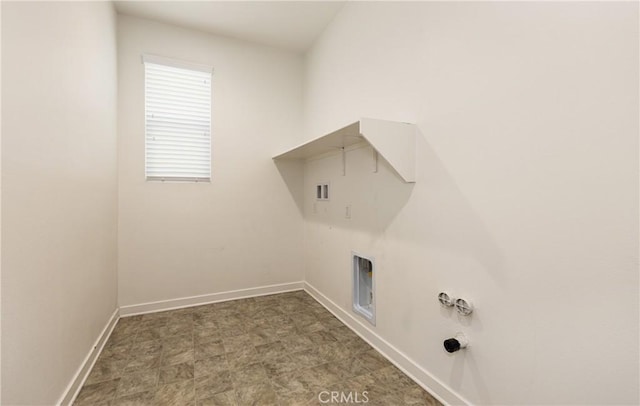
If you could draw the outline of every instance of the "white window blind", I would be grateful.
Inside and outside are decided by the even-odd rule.
[[[212,68],[203,66],[195,65],[153,56],[144,55],[143,60],[145,67],[145,171],[147,180],[196,181],[209,181],[211,174],[211,86]]]

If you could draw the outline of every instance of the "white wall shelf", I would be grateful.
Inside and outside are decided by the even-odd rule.
[[[349,147],[365,141],[371,145],[377,153],[387,161],[406,183],[415,183],[415,150],[416,128],[414,124],[367,118],[363,118],[340,129],[309,141],[288,150],[273,157],[274,160],[303,160],[331,152],[342,151]]]

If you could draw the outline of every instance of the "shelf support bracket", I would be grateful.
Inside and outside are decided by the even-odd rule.
[[[346,176],[346,152],[344,147],[341,148],[342,152],[342,176]]]

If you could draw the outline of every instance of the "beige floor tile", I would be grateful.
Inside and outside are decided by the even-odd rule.
[[[220,331],[217,327],[200,327],[196,326],[194,329],[194,343],[204,343],[221,339],[222,337]]]
[[[261,363],[257,362],[240,368],[239,369],[231,370],[232,378],[233,382],[236,387],[245,386],[249,386],[261,383],[267,381],[267,375],[265,369]]]
[[[155,390],[151,390],[153,391],[141,392],[131,395],[116,398],[111,404],[113,406],[155,406],[154,401],[154,396]]]
[[[329,332],[339,341],[346,341],[355,339],[359,338],[354,332],[347,327],[343,325],[329,329]]]
[[[306,337],[310,339],[312,343],[316,346],[322,345],[333,342],[337,341],[335,337],[328,331],[321,330],[321,331],[314,332],[306,335]]]
[[[356,334],[351,332],[342,322],[335,317],[329,313],[326,313],[328,314],[319,317],[319,320],[321,324],[326,328],[324,329],[331,330],[337,328],[344,328],[346,329],[353,334]],[[338,338],[337,335],[336,338]]]
[[[231,353],[236,352],[248,347],[252,347],[253,343],[251,335],[247,334],[238,335],[229,337],[223,337],[222,341],[224,348],[224,353]]]
[[[310,368],[327,362],[320,354],[316,347],[315,348],[291,354],[290,356],[295,364],[298,366],[298,369]]]
[[[253,406],[266,406],[277,405],[277,399],[275,391],[274,391],[269,383],[262,383],[260,384],[238,388],[237,387],[236,392],[237,400],[240,405]]]
[[[258,354],[256,348],[252,346],[248,346],[236,352],[226,354],[227,362],[229,369],[238,369],[254,363],[260,361],[261,359]]]
[[[281,341],[276,341],[267,344],[259,345],[255,347],[256,356],[260,358],[261,360],[278,358],[287,355],[289,352],[285,348]]]
[[[103,357],[101,356],[95,364],[92,370],[87,378],[86,383],[88,385],[95,383],[112,380],[120,377],[128,363],[128,354],[122,359],[113,359],[109,357]]]
[[[270,326],[263,326],[265,327],[248,330],[248,335],[252,346],[256,346],[266,344],[280,340],[280,335],[276,329]]]
[[[198,343],[195,347],[195,359],[197,360],[209,358],[213,356],[220,355],[225,353],[225,349],[222,340],[215,340],[210,342],[202,343]]]
[[[403,400],[405,405],[409,405],[440,406],[440,402],[435,399],[434,397],[417,385],[413,388],[404,392]]]
[[[194,355],[195,351],[192,346],[188,349],[184,349],[179,347],[175,347],[167,346],[164,351],[162,355],[161,362],[161,366],[165,366],[178,364],[186,362],[190,362],[193,363],[195,359]]]
[[[316,390],[320,390],[326,385],[322,380],[318,381],[315,374],[307,370],[299,370],[294,372],[275,376],[271,378],[272,387],[278,394],[287,395],[294,393],[315,393]]]
[[[133,395],[137,393],[144,392],[155,389],[158,382],[158,370],[146,370],[137,373],[127,374],[122,376],[118,385],[116,394],[116,398]]]
[[[160,368],[159,377],[159,385],[162,385],[175,382],[189,380],[194,380],[194,362],[184,362],[186,363],[177,364]]]
[[[160,367],[161,353],[156,353],[148,354],[142,353],[140,354],[132,354],[124,370],[124,373],[130,373],[147,369],[154,369]]]
[[[299,369],[299,365],[293,360],[291,356],[287,355],[279,358],[267,359],[262,361],[262,365],[263,365],[266,372],[269,377],[276,375],[279,375],[291,372]]]
[[[353,354],[339,342],[332,342],[317,347],[316,351],[321,359],[322,359],[326,362],[337,361],[342,359],[346,359],[352,356]]]
[[[161,386],[156,389],[153,400],[155,405],[160,406],[191,406],[195,405],[195,384],[193,380],[188,380],[186,381],[176,382]]]
[[[211,405],[324,405],[317,396],[324,391],[339,391],[347,394],[369,392],[369,405],[417,405],[440,406],[439,402],[394,366],[305,292],[300,291],[123,318],[119,321],[74,404],[95,406],[118,405],[154,406]]]
[[[210,314],[195,316],[194,329],[198,330],[199,329],[218,329],[219,327],[218,323],[216,322],[217,318]]]
[[[86,405],[107,404],[115,398],[116,391],[120,380],[119,378],[112,380],[83,386],[83,387],[76,399],[74,404],[79,406]]]
[[[236,399],[235,390],[224,392],[216,394],[214,396],[204,399],[197,399],[197,406],[239,406]]]
[[[196,383],[196,399],[208,399],[219,393],[232,391],[234,387],[231,374],[228,370],[223,372],[215,373],[196,378],[195,385]]]
[[[278,405],[296,406],[304,406],[315,403],[313,402],[317,400],[317,394],[313,392],[295,392],[291,393],[277,393]]]
[[[408,390],[413,388],[414,382],[403,373],[399,369],[392,365],[391,365],[376,371],[372,372],[372,376],[379,382],[384,385],[396,388],[399,390]]]
[[[159,339],[151,340],[138,342],[131,347],[131,353],[137,355],[150,355],[154,354],[157,355],[161,354],[163,347],[163,342]]]
[[[175,350],[184,350],[193,349],[194,342],[194,338],[192,334],[183,334],[185,335],[180,335],[164,338],[162,342],[164,349]]]
[[[356,355],[367,351],[372,349],[372,347],[359,337],[352,338],[354,339],[347,340],[343,342],[344,347],[348,349],[352,354]]]
[[[357,357],[363,364],[366,369],[372,372],[379,370],[392,365],[388,360],[375,350],[372,349],[361,354]]]
[[[195,361],[195,377],[198,377],[220,372],[227,371],[229,367],[226,356],[223,354]]]
[[[297,352],[305,350],[318,346],[314,344],[309,337],[302,335],[296,334],[279,339],[284,346],[290,353]]]

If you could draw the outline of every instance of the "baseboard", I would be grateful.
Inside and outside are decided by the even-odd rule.
[[[121,317],[131,316],[141,314],[157,312],[202,305],[218,302],[240,299],[259,296],[281,293],[304,289],[304,281],[281,284],[222,292],[189,297],[152,302],[125,306],[120,306],[120,313]]]
[[[413,360],[401,351],[385,340],[331,300],[306,281],[304,284],[304,290],[308,293],[348,327],[388,359],[392,363],[418,384],[430,393],[442,403],[448,405],[470,405],[471,403],[421,367]]]
[[[79,368],[58,402],[57,405],[71,405],[77,396],[84,383],[103,349],[115,326],[119,318],[119,309],[116,309],[113,313]]]

